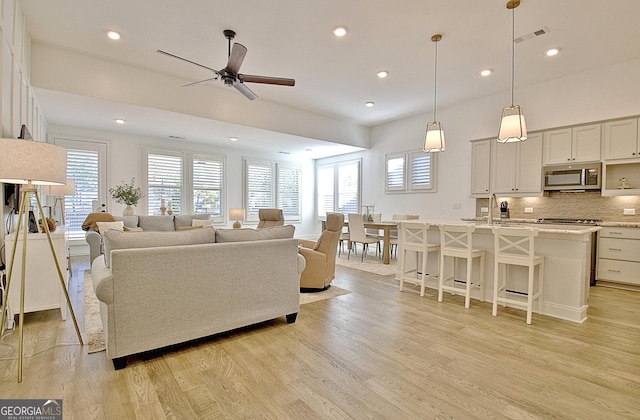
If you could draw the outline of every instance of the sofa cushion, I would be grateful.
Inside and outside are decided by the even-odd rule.
[[[193,220],[192,221],[192,227],[209,227],[213,226],[213,220],[209,219],[210,220],[199,220],[195,219]]]
[[[143,231],[143,229],[139,227],[129,227],[125,225],[124,227],[124,231],[127,232],[139,232]]]
[[[216,243],[251,241],[261,240],[293,238],[295,227],[292,225],[288,225],[284,226],[279,226],[258,230],[245,228],[241,229],[215,229]]]
[[[175,215],[174,218],[175,229],[182,226],[192,226],[192,220],[207,220],[211,217],[207,214],[196,214],[194,215]]]
[[[145,216],[141,215],[138,216],[139,222],[139,227],[146,231],[175,231],[174,220],[174,215],[164,216]]]
[[[215,231],[212,229],[194,229],[196,230],[166,232],[158,231],[127,232],[113,231],[108,231],[104,236],[104,249],[105,265],[110,268],[110,251],[117,249],[140,248],[145,248],[169,246],[203,244],[215,242]]]
[[[138,227],[138,224],[139,220],[137,215],[134,215],[130,216],[115,216],[116,221],[123,221],[125,227],[133,228],[134,227]]]
[[[124,225],[122,221],[115,221],[111,222],[99,221],[100,222],[96,222],[96,227],[98,232],[102,234],[110,230],[123,231],[124,229]]]

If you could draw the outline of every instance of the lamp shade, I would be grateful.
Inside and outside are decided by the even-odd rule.
[[[523,141],[527,139],[527,132],[525,120],[522,110],[517,104],[503,109],[499,131],[499,135],[497,141],[503,143]]]
[[[66,181],[67,163],[67,150],[61,146],[37,141],[9,139],[0,139],[0,182],[16,184],[27,184],[31,181],[34,185],[64,185]]]
[[[50,186],[45,190],[45,194],[49,195],[62,196],[75,196],[75,180],[71,179],[67,179],[65,185],[54,185]]]
[[[230,211],[230,220],[244,220],[245,216],[245,209],[243,208],[231,208]]]
[[[425,142],[423,150],[426,152],[438,152],[445,151],[446,147],[445,142],[445,136],[443,128],[441,122],[434,122],[428,123],[426,130]]]

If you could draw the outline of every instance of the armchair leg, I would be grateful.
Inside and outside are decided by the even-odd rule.
[[[288,324],[295,323],[295,322],[297,318],[298,313],[293,313],[291,314],[287,314],[286,316],[286,320]]]
[[[119,370],[125,368],[127,364],[127,357],[125,356],[126,357],[121,357],[113,359],[112,360],[114,367],[115,370]]]

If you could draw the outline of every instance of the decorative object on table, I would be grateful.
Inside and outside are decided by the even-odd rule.
[[[502,109],[502,111],[498,137],[497,141],[501,143],[516,142],[527,140],[527,132],[524,115],[522,109],[519,105],[514,105],[515,49],[515,10],[520,4],[520,0],[509,0],[506,5],[507,9],[512,10],[512,39],[511,44],[512,48],[511,73],[511,105]]]
[[[506,201],[502,201],[500,204],[500,216],[501,220],[503,220],[507,219],[509,214],[508,209],[508,202]]]
[[[45,218],[45,220],[47,224],[47,226],[50,232],[54,232],[56,229],[56,223],[53,219],[49,218]],[[44,223],[42,219],[39,219],[39,224],[43,233],[45,230]]]
[[[57,204],[59,204],[61,217],[60,221],[62,225],[66,224],[65,218],[64,203],[64,196],[74,196],[76,192],[75,180],[71,179],[67,179],[65,185],[55,185],[49,186],[46,190],[46,194],[55,196],[55,199],[53,207],[53,212],[55,212]]]
[[[243,208],[231,208],[230,211],[230,220],[234,220],[236,221],[232,224],[234,229],[241,228],[241,224],[240,220],[244,221],[245,215],[245,209]]]
[[[373,214],[375,211],[375,205],[373,204],[371,205],[363,205],[363,220],[368,222],[372,222],[373,220]]]
[[[123,216],[129,216],[134,215],[134,210],[132,206],[136,206],[144,195],[141,188],[135,186],[135,177],[132,176],[130,184],[124,182],[114,188],[110,188],[109,191],[113,199],[120,204],[126,204],[127,206],[123,212]]]
[[[427,124],[425,139],[423,150],[426,152],[440,152],[445,151],[445,138],[443,126],[436,118],[437,88],[437,44],[442,38],[442,34],[435,34],[430,38],[435,45],[434,74],[434,98],[433,121]]]
[[[620,186],[616,187],[619,189],[629,189],[633,188],[633,187],[627,184],[627,179],[626,177],[622,177],[621,179],[620,177],[620,182],[621,182]]]
[[[161,208],[160,206],[161,215],[165,215],[166,213],[167,208],[166,206],[166,202],[164,198],[162,198],[161,201]]]
[[[167,214],[169,215],[173,215],[174,212],[172,206],[172,202],[170,201],[169,200],[168,205]]]
[[[13,184],[26,184],[21,190],[22,194],[14,243],[11,252],[11,261],[4,293],[0,323],[0,336],[4,327],[7,306],[19,236],[21,231],[23,235],[22,246],[22,263],[20,291],[18,362],[18,371],[17,378],[18,382],[22,382],[22,376],[24,309],[25,274],[27,270],[27,252],[28,234],[27,229],[21,229],[24,217],[28,212],[31,195],[35,196],[40,214],[45,215],[38,191],[37,185],[62,185],[66,183],[67,160],[67,149],[53,144],[29,140],[0,139],[0,181]],[[80,345],[84,344],[53,244],[48,224],[44,223],[44,228],[58,275],[74,325]]]

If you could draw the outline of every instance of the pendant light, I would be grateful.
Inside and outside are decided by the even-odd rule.
[[[445,151],[445,134],[441,123],[437,121],[436,115],[437,97],[437,44],[442,38],[442,34],[435,34],[430,38],[435,45],[435,49],[434,94],[433,122],[427,123],[425,141],[423,150],[426,152],[438,152]]]
[[[522,109],[519,105],[514,105],[514,84],[515,62],[515,8],[520,5],[520,0],[511,0],[507,2],[506,7],[512,11],[512,50],[511,95],[511,106],[505,107],[502,112],[498,138],[497,141],[503,143],[523,141],[527,139],[527,133],[524,115]]]

